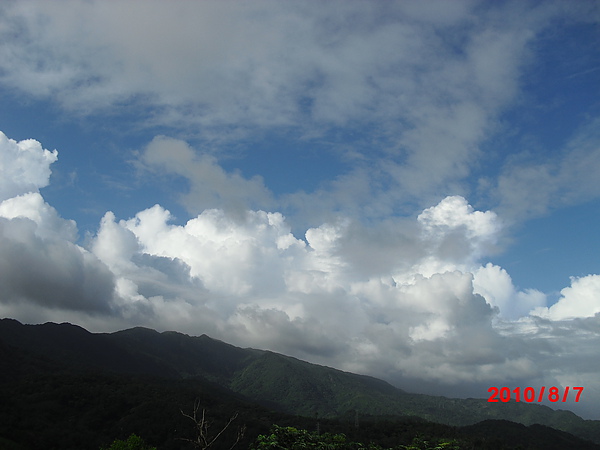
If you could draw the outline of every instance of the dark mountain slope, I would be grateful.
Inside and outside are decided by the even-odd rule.
[[[407,393],[383,381],[301,361],[294,358],[266,351],[239,348],[205,336],[194,337],[174,332],[158,332],[144,328],[136,328],[115,333],[90,333],[82,328],[68,324],[24,325],[8,318],[0,321],[0,353],[11,354],[15,365],[35,365],[39,367],[56,362],[71,370],[93,370],[116,374],[133,374],[162,377],[172,380],[195,379],[216,383],[227,391],[280,411],[312,417],[338,417],[355,411],[364,416],[417,416],[431,421],[455,426],[470,425],[486,419],[503,419],[521,423],[525,425],[540,424],[557,428],[600,443],[600,423],[596,421],[585,421],[569,411],[555,411],[545,406],[522,403],[489,403],[484,399],[455,399]],[[0,368],[8,373],[17,369],[6,366],[6,362],[0,362]],[[19,355],[30,355],[25,361],[17,362]]]
[[[46,450],[85,449],[95,450],[109,445],[115,438],[124,439],[132,433],[143,436],[145,440],[161,449],[192,449],[179,439],[195,439],[195,427],[193,422],[182,415],[181,411],[192,415],[195,398],[201,402],[201,408],[206,408],[212,430],[220,430],[235,413],[240,415],[215,448],[229,448],[235,439],[235,433],[239,426],[246,425],[249,433],[239,448],[247,448],[257,434],[266,432],[271,424],[280,417],[257,405],[240,398],[224,388],[198,379],[178,380],[136,375],[113,374],[105,372],[71,371],[57,365],[51,373],[35,372],[11,381],[0,383],[0,449],[9,448],[7,443],[19,444],[13,448]]]
[[[297,359],[266,351],[236,375],[231,384],[233,390],[253,399],[260,399],[287,412],[311,416],[317,413],[322,417],[331,416],[338,416],[350,410],[360,409],[361,413],[373,415],[403,414],[390,399],[403,397],[404,392],[383,381],[371,377],[358,375],[304,362]]]
[[[458,431],[458,436],[466,436],[482,445],[491,445],[506,446],[511,444],[518,448],[538,448],[543,449],[554,448],[558,448],[566,450],[585,450],[598,448],[598,445],[592,443],[575,437],[571,434],[542,425],[536,424],[528,426],[505,420],[486,420],[476,424],[463,427]]]
[[[224,385],[228,385],[236,372],[240,370],[250,361],[260,356],[264,352],[257,350],[239,348],[204,335],[197,337],[192,337],[178,332],[167,332],[159,333],[154,330],[139,327],[132,329],[121,331],[108,335],[109,340],[114,344],[132,354],[141,355],[159,365],[168,366],[172,372],[183,378],[201,376]]]
[[[0,340],[8,345],[49,360],[63,362],[74,368],[92,368],[121,373],[133,373],[166,376],[177,376],[177,372],[173,368],[137,351],[130,351],[110,339],[110,335],[91,333],[81,327],[66,323],[59,324],[51,323],[40,325],[24,325],[15,320],[3,318],[0,322]]]
[[[280,410],[296,414],[313,414],[317,412],[322,416],[336,416],[350,410],[358,409],[367,414],[402,414],[401,406],[389,400],[405,395],[402,391],[381,380],[304,362],[291,357],[253,349],[242,349],[205,336],[194,337],[174,332],[159,332],[140,327],[109,334],[93,334],[79,327],[68,324],[23,325],[13,320],[5,319],[0,321],[0,341],[25,351],[82,368],[86,367],[118,373],[144,374],[178,378],[201,377],[219,384],[258,402]]]

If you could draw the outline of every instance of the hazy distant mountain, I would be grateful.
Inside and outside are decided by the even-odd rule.
[[[539,424],[555,428],[600,443],[600,422],[585,420],[568,411],[555,411],[545,406],[515,402],[494,404],[482,399],[456,399],[407,393],[381,380],[308,363],[294,358],[267,351],[239,348],[204,335],[195,337],[175,332],[159,332],[144,328],[135,328],[113,333],[91,333],[80,327],[66,323],[62,324],[24,325],[13,319],[1,319],[0,324],[0,381],[34,371],[42,372],[48,367],[58,367],[71,371],[92,369],[98,373],[159,377],[172,380],[195,380],[219,386],[228,395],[249,399],[266,407],[286,413],[311,417],[332,418],[358,414],[362,417],[381,417],[416,416],[438,423],[460,426],[472,425],[487,419],[508,420],[526,425]]]

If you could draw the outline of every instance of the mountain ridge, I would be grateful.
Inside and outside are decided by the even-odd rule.
[[[416,416],[434,422],[455,426],[473,425],[483,420],[508,420],[528,426],[535,424],[544,425],[600,443],[600,421],[585,421],[570,411],[556,411],[542,405],[519,403],[490,404],[484,399],[456,399],[408,393],[374,377],[356,374],[306,362],[299,359],[265,350],[237,347],[206,335],[194,336],[172,331],[159,332],[150,328],[138,327],[111,333],[91,333],[78,325],[49,323],[38,325],[25,325],[13,319],[0,319],[0,352],[19,350],[50,361],[57,361],[70,367],[84,368],[115,373],[161,377],[172,379],[203,379],[259,404],[285,413],[311,417],[341,417],[357,410],[364,416]]]

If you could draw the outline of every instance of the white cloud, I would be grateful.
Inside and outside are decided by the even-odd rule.
[[[417,217],[427,234],[444,236],[446,234],[460,228],[464,228],[466,237],[470,239],[479,240],[488,240],[494,238],[499,229],[498,219],[495,213],[488,211],[487,212],[475,211],[471,205],[469,205],[465,199],[459,196],[453,196],[444,198],[438,205],[426,209]]]
[[[107,211],[87,251],[76,244],[76,223],[62,218],[37,192],[49,182],[50,166],[58,157],[33,139],[16,143],[0,133],[0,314],[36,320],[71,320],[99,331],[138,325],[211,335],[240,345],[268,348],[326,364],[377,375],[421,389],[440,383],[468,396],[483,394],[492,382],[546,383],[574,380],[579,367],[590,386],[599,364],[591,356],[597,328],[598,274],[573,280],[557,304],[545,309],[546,296],[537,290],[517,288],[504,268],[486,262],[504,232],[504,220],[542,214],[551,208],[598,196],[598,120],[591,119],[556,157],[544,155],[543,163],[508,158],[497,180],[488,180],[490,197],[501,206],[493,211],[476,211],[467,201],[471,188],[467,177],[484,165],[484,141],[499,128],[499,119],[520,95],[522,68],[534,60],[538,36],[558,17],[586,16],[586,6],[576,8],[558,3],[505,2],[489,5],[468,1],[366,3],[350,1],[323,4],[268,2],[82,2],[40,2],[14,2],[0,6],[0,84],[15,93],[49,101],[72,119],[132,111],[140,114],[139,127],[159,127],[177,137],[183,131],[193,144],[159,135],[139,153],[138,166],[155,182],[183,178],[189,189],[179,199],[193,217],[182,225],[172,224],[170,213],[160,204],[122,219]],[[284,142],[291,135],[302,150],[328,151],[352,165],[347,171],[332,166],[329,177],[307,192],[292,192],[278,199],[259,178],[221,167],[227,151],[260,151],[260,141],[274,137]],[[572,357],[568,351],[580,344],[585,348]],[[295,213],[289,220],[278,211]]]
[[[561,290],[561,297],[556,303],[549,307],[540,307],[535,309],[532,314],[553,320],[563,320],[577,318],[591,317],[600,312],[600,275],[590,275],[583,277],[571,277],[571,286]]]
[[[541,372],[561,364],[566,356],[547,359],[549,341],[536,338],[546,332],[552,337],[565,332],[534,321],[529,336],[518,322],[499,322],[494,306],[500,309],[500,317],[517,318],[542,301],[539,292],[517,292],[505,270],[493,265],[479,266],[479,260],[502,231],[496,214],[474,210],[463,197],[448,197],[424,211],[415,219],[389,221],[368,227],[348,218],[307,229],[304,241],[295,237],[282,214],[249,210],[234,216],[220,209],[206,209],[183,225],[171,224],[169,212],[158,205],[140,212],[129,220],[117,220],[113,212],[106,213],[88,251],[72,243],[74,224],[61,218],[36,192],[7,199],[0,206],[1,288],[0,313],[30,321],[71,320],[93,329],[108,330],[137,325],[207,334],[239,345],[268,348],[316,362],[383,377],[411,390],[452,388],[454,395],[480,395],[492,383],[541,380]],[[592,278],[579,280],[563,292],[565,303],[578,298],[579,314],[594,287]],[[571,379],[572,373],[563,369],[560,379]]]
[[[365,163],[360,170],[338,174],[331,184],[315,190],[311,198],[290,195],[289,202],[323,222],[327,211],[352,210],[378,218],[408,201],[430,199],[441,192],[468,193],[462,182],[481,158],[480,143],[494,128],[496,119],[518,92],[520,67],[530,59],[529,46],[556,6],[493,5],[484,15],[472,1],[395,3],[333,2],[322,5],[259,1],[233,5],[221,2],[123,2],[117,4],[98,2],[71,2],[67,5],[43,2],[14,3],[4,7],[0,53],[1,83],[25,93],[51,99],[73,113],[93,114],[110,107],[139,108],[145,125],[165,125],[194,134],[200,142],[243,142],[242,136],[262,137],[269,132],[301,136],[310,142],[332,141],[341,154],[356,156]],[[185,166],[159,158],[155,163],[190,179],[193,188],[183,201],[196,212],[217,207],[221,194],[225,203],[240,200],[230,194],[239,185],[251,188],[246,199],[255,198],[253,209],[270,209],[269,196],[259,180],[223,173],[207,155],[190,159],[193,164],[184,175]],[[355,131],[351,144],[338,142],[339,131]],[[363,189],[347,189],[359,179]],[[230,189],[224,181],[234,182]]]
[[[512,320],[527,316],[530,312],[536,308],[545,306],[548,301],[544,293],[534,289],[527,289],[523,291],[517,291],[509,274],[502,268],[491,263],[487,263],[486,265],[481,267],[474,272],[474,292],[481,295],[493,306],[498,308],[501,317]]]
[[[430,257],[420,263],[421,267],[420,273],[435,273],[443,269],[448,270],[452,267],[459,268],[463,270],[471,270],[483,256],[490,253],[495,245],[502,227],[499,219],[495,213],[491,211],[482,212],[474,210],[462,196],[451,196],[444,199],[435,206],[426,209],[418,216],[417,220],[422,228],[424,246],[429,249]]]
[[[48,185],[51,172],[50,165],[57,160],[57,151],[50,152],[43,149],[40,143],[32,139],[17,142],[0,133],[0,309],[6,311],[29,310],[32,316],[42,314],[46,311],[70,310],[93,314],[112,314],[114,279],[109,269],[90,253],[74,243],[77,238],[77,229],[74,221],[61,218],[55,209],[44,201],[37,189]],[[31,311],[33,305],[38,313]]]
[[[555,19],[587,21],[598,17],[593,2],[578,2],[577,7],[556,2],[514,2],[485,5],[470,1],[367,3],[358,1],[332,2],[321,5],[259,1],[233,5],[224,2],[85,2],[51,3],[39,1],[4,5],[0,25],[0,84],[27,94],[49,99],[76,114],[92,115],[110,108],[140,111],[142,126],[167,126],[194,135],[200,143],[237,142],[236,150],[260,151],[244,147],[242,136],[263,138],[270,132],[304,138],[306,142],[331,143],[341,154],[356,158],[358,169],[337,174],[310,193],[291,193],[284,202],[314,220],[307,227],[331,220],[330,211],[343,211],[354,216],[382,218],[411,202],[429,206],[440,193],[470,194],[465,178],[482,164],[482,142],[499,128],[498,119],[518,96],[523,69],[535,59],[537,40]],[[571,147],[563,162],[514,168],[509,163],[490,195],[504,207],[503,213],[512,216],[543,212],[552,203],[597,196],[597,152],[589,149],[582,153]],[[181,200],[195,214],[207,208],[247,206],[252,209],[278,209],[261,180],[223,171],[209,155],[183,155],[191,165],[165,160],[166,141],[150,144],[164,149],[156,152],[154,166],[189,179],[191,190]],[[227,151],[228,146],[212,146],[210,151]],[[352,134],[351,143],[335,136]]]
[[[92,252],[109,267],[116,273],[132,268],[134,265],[131,260],[134,255],[139,251],[139,245],[135,236],[132,232],[116,224],[114,213],[108,211],[101,220],[99,229],[96,237],[91,246]]]
[[[55,209],[46,203],[38,192],[29,192],[0,202],[0,217],[4,217],[8,219],[21,218],[26,218],[32,220],[38,226],[34,229],[37,236],[44,238],[56,238],[63,239],[70,242],[75,242],[77,238],[77,230],[76,223],[72,220],[66,220],[60,217]]]
[[[431,374],[429,378],[458,384],[485,378],[485,370],[475,377],[473,371],[485,354],[489,360],[493,346],[501,337],[492,327],[493,310],[483,297],[473,292],[473,275],[455,269],[474,262],[473,256],[460,253],[439,253],[439,239],[454,233],[452,239],[479,236],[483,242],[499,231],[494,214],[474,211],[464,199],[452,197],[424,212],[418,223],[428,232],[421,234],[418,226],[405,224],[398,229],[384,228],[365,233],[365,229],[349,220],[342,220],[306,230],[306,242],[294,237],[282,214],[248,210],[243,219],[231,217],[221,210],[206,210],[182,226],[170,224],[170,213],[157,205],[139,213],[132,219],[116,222],[113,213],[107,213],[92,246],[93,252],[113,270],[117,279],[117,291],[124,300],[123,310],[153,323],[176,323],[183,310],[198,320],[184,320],[179,326],[192,333],[207,327],[218,337],[246,345],[263,347],[346,368],[360,368],[367,372],[391,375],[392,371],[411,377],[421,370]],[[366,252],[379,251],[374,237],[380,240],[380,247],[393,242],[386,264],[370,267],[363,262]],[[489,348],[479,351],[479,357],[467,355],[475,349],[459,345],[465,335],[487,336]],[[445,271],[423,275],[417,271],[429,261],[439,257],[445,261]],[[439,363],[438,352],[442,349],[461,361],[457,366],[445,359],[447,370],[435,372],[432,368]],[[431,251],[402,253],[403,246],[417,237]],[[487,361],[499,371],[506,364],[516,370],[511,360]],[[382,356],[360,355],[355,347],[376,349]],[[391,366],[387,360],[399,350],[404,356]],[[158,263],[169,260],[170,275]],[[139,307],[141,316],[130,312]],[[418,347],[419,357],[410,356]]]
[[[289,228],[280,214],[248,211],[241,223],[228,216],[221,210],[206,210],[183,226],[168,225],[170,213],[157,205],[139,213],[134,218],[120,224],[134,233],[140,243],[143,252],[154,255],[180,259],[189,266],[191,276],[198,277],[209,290],[217,294],[232,295],[243,297],[252,293],[266,295],[274,289],[279,290],[283,288],[285,271],[296,251],[305,245],[291,236]]]
[[[91,252],[110,268],[115,277],[115,288],[118,300],[119,314],[131,323],[142,323],[154,324],[160,328],[171,324],[184,323],[192,320],[200,325],[208,326],[210,322],[193,318],[197,312],[202,311],[208,320],[208,312],[204,306],[207,294],[200,280],[190,275],[190,268],[182,259],[149,254],[143,251],[141,242],[135,234],[124,226],[125,222],[116,223],[114,214],[108,211],[102,219],[97,235],[91,243]]]
[[[0,201],[22,194],[30,192],[36,192],[40,188],[48,185],[51,172],[50,165],[57,160],[59,153],[55,150],[51,152],[43,148],[39,142],[32,139],[25,140],[18,142],[7,137],[4,133],[0,131],[0,185]]]

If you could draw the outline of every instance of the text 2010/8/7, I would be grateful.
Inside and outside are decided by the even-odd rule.
[[[552,386],[546,392],[546,387],[542,386],[536,394],[535,388],[527,387],[522,390],[518,387],[512,390],[507,387],[497,388],[499,387],[490,387],[487,391],[491,394],[487,402],[509,402],[513,394],[516,402],[524,401],[527,402],[542,402],[545,394],[550,402],[566,402],[571,392],[575,392],[575,402],[579,402],[583,387],[572,387],[566,386],[562,393],[558,387]]]

